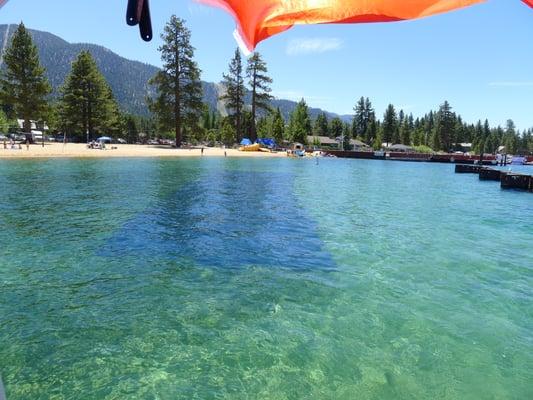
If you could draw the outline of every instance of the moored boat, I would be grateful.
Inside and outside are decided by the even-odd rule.
[[[256,144],[247,145],[239,147],[239,151],[248,152],[253,152],[260,151],[260,144],[256,143]]]

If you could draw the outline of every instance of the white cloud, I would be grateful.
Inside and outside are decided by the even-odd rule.
[[[490,81],[489,86],[494,87],[533,87],[533,81],[501,81],[499,82],[491,82]]]
[[[208,15],[212,14],[212,8],[205,5],[205,4],[195,1],[188,3],[188,10],[190,15]]]
[[[290,40],[287,46],[286,50],[286,54],[290,56],[300,55],[307,54],[322,53],[330,51],[336,51],[341,49],[343,44],[341,40],[337,38],[302,38],[298,39],[294,39]]]

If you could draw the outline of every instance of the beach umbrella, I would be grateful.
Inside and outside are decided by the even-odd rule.
[[[240,143],[240,145],[244,146],[251,145],[252,145],[252,143],[250,139],[246,138],[244,138]]]
[[[113,140],[113,139],[109,137],[104,136],[99,138],[96,140],[99,142],[112,142]]]
[[[484,0],[411,0],[407,1],[391,0],[295,0],[291,1],[281,0],[197,0],[202,3],[222,8],[234,16],[237,22],[238,28],[235,36],[240,45],[251,52],[259,42],[288,29],[295,25],[314,24],[384,22],[400,21],[425,17],[454,10],[486,1]],[[533,0],[521,0],[526,4],[533,7]]]

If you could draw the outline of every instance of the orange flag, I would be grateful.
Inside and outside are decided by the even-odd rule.
[[[232,14],[238,22],[238,32],[241,39],[249,50],[253,50],[260,41],[290,28],[294,25],[305,24],[385,22],[419,18],[450,11],[485,1],[486,0],[197,0],[205,4],[221,7]],[[533,7],[533,0],[522,0],[527,4]]]

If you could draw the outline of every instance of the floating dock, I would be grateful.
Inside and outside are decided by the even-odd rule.
[[[454,172],[463,174],[466,173],[472,173],[479,174],[479,180],[486,180],[499,181],[502,189],[511,189],[526,190],[533,193],[533,176],[531,175],[515,173],[484,167],[472,165],[467,165],[457,164]]]
[[[398,152],[386,152],[380,151],[376,152],[368,151],[353,151],[331,150],[323,150],[326,155],[334,156],[340,158],[364,159],[400,161],[419,162],[425,162],[448,163],[473,165],[480,163],[480,157],[475,155],[453,154],[440,154],[420,153]],[[483,165],[496,165],[497,161],[495,155],[484,155],[482,161]],[[533,156],[531,160],[533,162]]]

